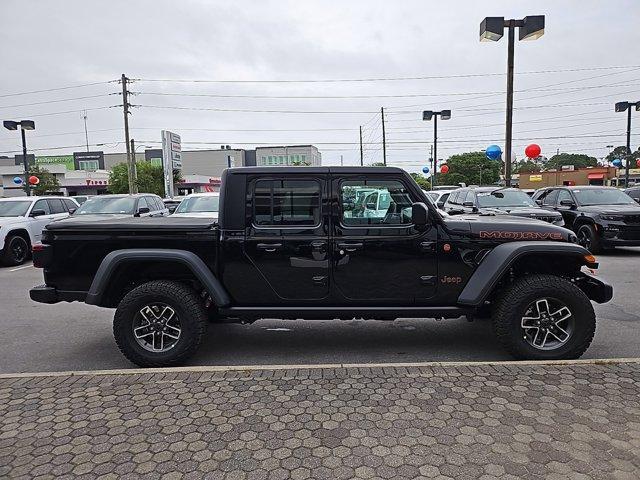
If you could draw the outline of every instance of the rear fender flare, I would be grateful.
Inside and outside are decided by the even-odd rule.
[[[218,307],[225,307],[231,304],[230,298],[220,281],[216,278],[202,259],[192,252],[183,250],[169,249],[123,249],[111,252],[103,259],[94,277],[90,288],[85,300],[86,304],[105,306],[105,293],[112,277],[118,267],[124,264],[140,261],[177,262],[187,267],[208,292]]]
[[[458,298],[458,305],[469,307],[480,307],[492,292],[501,279],[518,260],[528,255],[534,255],[542,257],[546,255],[561,255],[580,259],[581,264],[588,265],[584,257],[590,254],[586,249],[577,244],[545,241],[537,242],[511,242],[498,245],[486,255],[465,286]]]

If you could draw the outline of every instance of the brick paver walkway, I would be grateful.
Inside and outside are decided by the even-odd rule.
[[[322,479],[379,478],[395,479],[436,477],[457,479],[502,478],[560,479],[573,478],[640,478],[640,362],[612,364],[432,366],[370,368],[318,368],[283,370],[206,371],[0,378],[0,478],[144,478]]]

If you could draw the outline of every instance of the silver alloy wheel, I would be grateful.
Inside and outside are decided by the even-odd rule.
[[[9,249],[10,248],[11,252],[14,262],[19,263],[23,263],[26,259],[28,252],[28,246],[26,241],[20,236],[17,236],[12,239]]]
[[[539,350],[552,350],[562,347],[571,337],[575,329],[575,320],[572,313],[566,305],[557,299],[551,298],[541,298],[531,303],[525,311],[525,315],[521,320],[521,326],[523,333],[523,337],[528,344]]]
[[[168,305],[161,303],[154,303],[146,305],[140,309],[133,322],[133,334],[136,341],[141,347],[148,351],[156,353],[161,353],[171,350],[178,342],[181,335],[181,325],[178,316],[173,308]]]

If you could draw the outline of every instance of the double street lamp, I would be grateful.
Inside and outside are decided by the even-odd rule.
[[[432,174],[431,189],[433,190],[434,185],[436,181],[437,159],[437,119],[439,115],[442,120],[449,120],[451,117],[451,110],[442,110],[440,111],[423,111],[423,121],[430,121],[433,117],[434,123],[434,130],[433,153],[433,169]]]
[[[615,111],[620,112],[627,111],[627,131],[626,148],[625,177],[625,187],[629,187],[629,171],[630,167],[631,147],[631,113],[632,107],[635,107],[636,111],[640,111],[640,101],[634,102],[617,102],[615,105]]]
[[[505,17],[487,17],[481,22],[480,29],[480,41],[498,41],[503,36],[505,27],[508,29],[508,50],[507,73],[507,99],[506,118],[505,153],[505,183],[507,187],[511,186],[512,123],[513,111],[513,90],[514,56],[515,28],[519,28],[519,40],[534,40],[539,38],[544,34],[545,18],[544,14],[543,15],[527,16],[520,20],[512,19],[505,20]]]
[[[27,156],[26,137],[25,132],[27,130],[35,130],[35,122],[32,120],[13,121],[7,120],[3,122],[4,127],[9,130],[17,130],[18,126],[22,127],[21,128],[21,134],[23,154],[24,174],[24,181],[26,193],[27,196],[30,196],[29,169],[28,161]]]

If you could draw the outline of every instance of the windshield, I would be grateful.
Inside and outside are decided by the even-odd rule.
[[[203,212],[218,212],[219,208],[219,196],[215,196],[211,196],[193,197],[185,199],[182,201],[174,213]]]
[[[432,199],[430,200],[437,201],[439,197],[439,194],[434,192],[429,192],[428,191],[427,196],[431,198]]]
[[[95,197],[89,199],[85,202],[76,210],[75,215],[98,214],[134,214],[135,198],[131,197]]]
[[[0,201],[0,217],[10,217],[25,216],[28,210],[31,203],[30,201]]]
[[[477,193],[478,206],[482,208],[485,207],[501,208],[510,207],[534,207],[536,206],[532,199],[524,192],[516,190],[499,190],[495,195],[491,195],[491,192],[481,192]]]
[[[586,206],[593,205],[621,205],[630,204],[635,205],[635,201],[626,194],[621,191],[614,188],[605,188],[601,189],[580,189],[572,190],[579,204]]]

